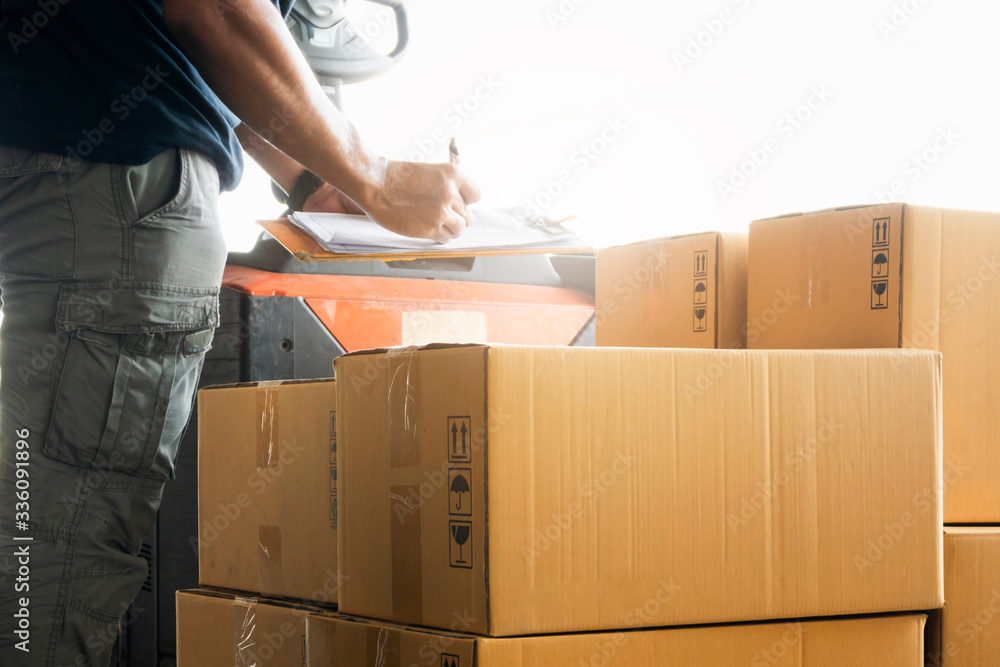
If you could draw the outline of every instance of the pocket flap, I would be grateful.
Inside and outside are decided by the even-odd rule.
[[[118,334],[145,332],[187,331],[217,328],[219,319],[218,288],[202,287],[182,287],[150,283],[115,282],[65,284],[61,286],[56,321],[59,331],[86,329]]]
[[[63,156],[49,153],[33,151],[0,145],[0,178],[16,177],[34,173],[55,172],[61,170],[64,160]]]

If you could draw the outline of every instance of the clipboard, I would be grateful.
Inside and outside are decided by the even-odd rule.
[[[593,247],[585,245],[574,247],[560,247],[556,248],[536,247],[512,248],[492,250],[429,251],[371,254],[350,254],[330,252],[322,247],[310,236],[286,218],[271,220],[263,220],[256,223],[277,240],[296,260],[305,262],[340,261],[403,261],[428,259],[509,255],[562,254],[593,255],[595,251]]]

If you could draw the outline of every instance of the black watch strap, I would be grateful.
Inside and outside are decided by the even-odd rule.
[[[305,200],[323,185],[324,181],[309,170],[305,170],[298,178],[288,194],[286,198],[286,204],[291,211],[302,211],[304,206]]]

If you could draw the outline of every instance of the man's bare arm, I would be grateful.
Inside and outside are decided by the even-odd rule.
[[[236,129],[236,134],[245,152],[257,162],[286,193],[290,193],[297,180],[304,172],[303,166],[280,151],[244,124],[240,124]],[[311,212],[325,212],[358,214],[365,212],[337,189],[328,183],[324,184],[304,200],[303,210]]]
[[[267,0],[164,0],[164,14],[167,25],[183,50],[216,93],[250,128],[258,132],[274,132],[268,138],[279,150],[332,184],[386,228],[406,235],[446,240],[460,233],[470,218],[465,204],[478,200],[480,194],[453,165],[399,162],[383,159],[367,148],[352,125],[342,116],[325,95],[294,42],[276,8]]]

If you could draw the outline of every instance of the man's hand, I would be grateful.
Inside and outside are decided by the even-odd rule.
[[[164,19],[174,38],[221,100],[252,129],[266,137],[269,144],[338,189],[370,215],[378,223],[398,233],[444,241],[458,235],[470,219],[465,204],[479,199],[478,191],[451,165],[433,165],[389,161],[375,155],[325,95],[274,5],[267,0],[225,0],[210,3],[203,0],[163,0]]]
[[[306,212],[330,213],[365,214],[364,210],[330,184],[325,183],[305,199],[303,207]]]
[[[454,165],[390,161],[386,166],[382,187],[377,189],[371,201],[359,202],[361,206],[374,220],[387,229],[406,236],[433,239],[443,243],[458,236],[473,221],[467,205],[480,200],[480,191]]]

